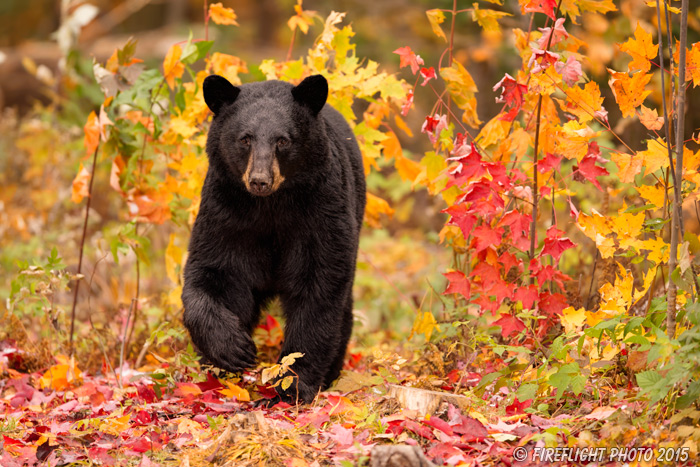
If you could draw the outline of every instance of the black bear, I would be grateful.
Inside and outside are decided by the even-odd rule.
[[[326,103],[329,86],[322,75],[309,76],[296,86],[278,80],[234,86],[221,76],[211,75],[202,83],[205,102],[214,114],[207,142],[209,166],[202,192],[200,209],[191,236],[183,287],[184,323],[199,351],[212,365],[234,372],[256,366],[256,348],[251,336],[265,304],[274,297],[280,298],[286,321],[281,357],[293,352],[305,354],[292,367],[299,380],[285,391],[277,387],[281,400],[311,402],[319,391],[328,387],[339,376],[352,328],[352,293],[359,239],[366,199],[362,157],[353,134],[344,118]]]

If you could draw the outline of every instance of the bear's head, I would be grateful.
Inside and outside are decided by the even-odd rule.
[[[210,162],[218,165],[218,171],[225,170],[235,179],[242,181],[248,192],[255,196],[269,196],[282,187],[291,186],[308,178],[308,174],[319,173],[312,168],[320,163],[329,150],[323,120],[319,115],[325,104],[328,94],[328,83],[322,75],[309,76],[295,87],[288,83],[279,81],[252,83],[237,87],[221,76],[211,75],[204,80],[203,91],[205,102],[214,114],[207,145]]]

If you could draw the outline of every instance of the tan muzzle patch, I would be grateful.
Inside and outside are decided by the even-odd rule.
[[[273,179],[271,188],[271,192],[276,191],[284,181],[285,177],[281,175],[280,170],[279,163],[276,157],[273,157],[272,168]],[[245,171],[242,177],[242,180],[249,191],[251,190],[250,177],[253,165],[253,154],[251,154]]]
[[[276,157],[274,157],[272,166],[273,174],[273,178],[272,191],[275,192],[284,181],[285,177],[281,175],[278,161]]]

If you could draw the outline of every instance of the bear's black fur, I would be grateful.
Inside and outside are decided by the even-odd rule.
[[[204,80],[204,99],[215,115],[208,135],[207,148],[209,167],[202,191],[200,210],[192,232],[183,288],[184,322],[197,348],[212,365],[234,372],[256,366],[256,348],[251,335],[259,319],[262,306],[273,297],[279,296],[286,319],[283,347],[280,358],[295,351],[305,354],[291,367],[298,375],[298,395],[301,402],[312,402],[319,390],[327,388],[339,376],[352,328],[352,291],[360,231],[366,200],[362,158],[352,131],[342,116],[326,103],[328,84],[322,75],[310,76],[295,87],[286,82],[272,81],[234,86],[221,76],[211,75]],[[293,403],[297,395],[297,383],[286,390],[277,389],[282,399]]]

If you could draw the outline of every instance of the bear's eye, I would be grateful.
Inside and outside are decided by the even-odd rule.
[[[245,136],[239,139],[240,143],[245,146],[249,146],[251,142],[251,140],[249,136]]]
[[[284,148],[290,145],[290,140],[286,138],[279,138],[277,142],[277,146],[280,148]]]

